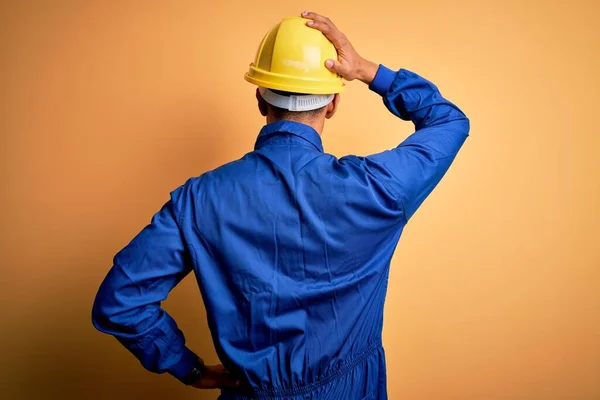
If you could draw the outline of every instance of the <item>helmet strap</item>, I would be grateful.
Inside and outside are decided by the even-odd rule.
[[[281,95],[266,88],[260,87],[259,91],[264,100],[268,103],[276,107],[292,111],[308,111],[317,109],[326,106],[333,100],[334,96],[333,94],[327,95],[313,95],[309,94],[305,95]]]

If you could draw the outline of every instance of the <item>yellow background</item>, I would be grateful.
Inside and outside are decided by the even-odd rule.
[[[168,198],[168,193],[187,179],[250,152],[263,121],[255,107],[254,88],[242,78],[264,33],[282,17],[313,8],[332,17],[364,56],[393,68],[408,68],[434,81],[471,119],[471,136],[445,179],[412,219],[398,247],[390,278],[384,333],[388,362],[388,384],[390,399],[600,399],[600,185],[598,109],[600,84],[600,4],[596,1],[448,1],[376,2],[192,1],[4,1],[0,4],[0,116],[2,181],[0,242],[2,247],[0,349],[0,390],[2,399],[214,399],[218,393],[185,388],[168,376],[150,375],[113,339],[93,330],[89,312],[96,290],[111,264],[112,256],[136,234]],[[397,120],[384,109],[380,99],[359,82],[351,82],[343,94],[338,115],[325,127],[324,146],[332,154],[369,154],[394,146],[411,132],[412,124]],[[209,337],[202,303],[193,279],[187,278],[165,304],[187,335],[190,346],[209,362],[217,361]]]

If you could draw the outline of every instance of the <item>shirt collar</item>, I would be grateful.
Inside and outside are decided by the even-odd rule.
[[[297,122],[284,120],[279,120],[263,126],[259,134],[255,146],[255,151],[265,146],[267,143],[272,141],[278,134],[285,133],[293,135],[293,139],[300,141],[306,142],[312,145],[321,152],[324,152],[322,142],[319,134],[311,126]]]

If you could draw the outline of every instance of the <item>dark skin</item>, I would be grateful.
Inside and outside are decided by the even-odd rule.
[[[221,364],[217,365],[205,366],[205,372],[201,379],[191,386],[200,389],[212,389],[235,388],[240,387],[240,381],[231,377],[228,370]]]
[[[338,74],[347,81],[359,80],[368,85],[373,81],[378,69],[378,64],[374,63],[363,58],[358,54],[344,34],[327,18],[316,13],[305,11],[300,15],[308,20],[306,25],[322,32],[336,48],[338,55],[338,60],[326,60],[325,65],[329,70]],[[236,388],[240,386],[241,382],[233,378],[225,367],[220,364],[205,367],[205,372],[202,378],[192,386],[199,389],[215,389]],[[325,119],[329,119],[335,114],[340,98],[339,94],[335,94],[333,101],[326,106],[317,116],[310,118],[298,118],[297,121],[311,126],[321,135],[323,130]],[[276,120],[271,108],[262,98],[257,89],[256,94],[259,111],[266,118],[267,124]]]
[[[340,98],[339,94],[335,94],[333,101],[323,108],[319,115],[309,118],[300,116],[296,117],[287,117],[286,119],[312,126],[319,134],[322,134],[325,119],[329,119],[335,114]],[[259,110],[262,116],[266,117],[267,124],[274,122],[278,119],[274,114],[272,108],[262,97],[259,92],[258,87],[256,90],[256,97]]]

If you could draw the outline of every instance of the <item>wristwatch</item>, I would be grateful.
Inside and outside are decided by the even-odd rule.
[[[186,385],[192,385],[197,382],[203,377],[205,370],[205,364],[201,358],[197,358],[194,366],[190,372],[182,379],[182,383]]]

